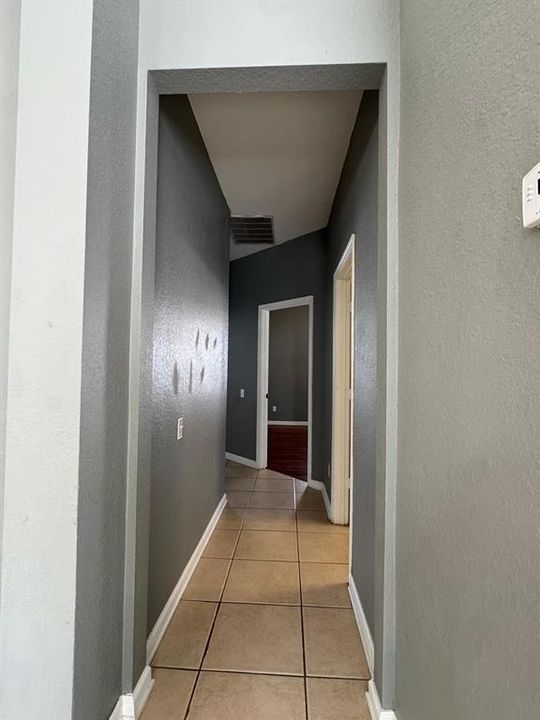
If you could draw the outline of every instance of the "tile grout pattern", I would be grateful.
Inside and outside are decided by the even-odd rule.
[[[339,720],[346,717],[368,718],[364,695],[369,675],[346,591],[348,560],[342,549],[348,547],[348,529],[332,526],[327,519],[321,494],[306,484],[267,470],[258,472],[227,462],[225,484],[229,502],[176,611],[182,612],[200,604],[215,605],[199,659],[186,661],[181,645],[191,642],[184,632],[168,629],[152,663],[157,679],[141,720],[226,720],[243,715],[264,720],[287,716],[295,720]],[[287,616],[293,624],[297,613],[299,631],[285,636],[282,644],[286,646],[290,636],[300,636],[302,674],[293,670],[288,658],[281,668],[264,666],[263,657],[269,644],[261,644],[261,665],[255,651],[255,664],[240,667],[245,659],[227,655],[230,643],[223,642],[234,623],[242,625],[243,613],[253,622],[245,624],[245,633],[258,632],[256,617],[262,627],[270,607],[275,609],[274,623]],[[339,650],[327,662],[324,656],[333,654],[326,644],[317,652],[317,639],[325,629],[316,629],[316,612],[328,613],[327,619],[331,627],[346,617],[345,632],[341,629]],[[204,561],[227,564],[224,576],[209,590],[197,590],[195,576]],[[171,715],[166,694],[157,687],[163,672],[172,674],[163,679],[171,684],[175,672],[189,690],[183,693],[183,702],[176,702]],[[276,581],[276,575],[297,563],[296,602],[284,601],[286,590]],[[341,650],[352,632],[353,646],[344,648],[343,654],[362,653],[361,661],[353,670],[339,671]],[[218,693],[207,688],[213,682],[231,686],[231,697],[225,691],[221,701],[215,706]],[[321,535],[324,540],[309,551],[303,549],[302,536],[315,536]],[[287,545],[294,534],[294,559],[285,559],[285,547],[279,547],[284,535]],[[253,575],[246,574],[246,568],[253,570],[252,563],[259,563],[260,585],[254,589]],[[268,558],[257,542],[270,540],[270,553],[275,552],[276,557]],[[254,506],[251,499],[259,493],[265,493],[265,507]],[[328,573],[327,595],[321,592],[320,574]],[[223,532],[235,534],[234,542],[228,545],[223,542]],[[308,632],[305,609],[312,616],[308,647]],[[333,544],[338,549],[332,554],[327,548],[337,536],[342,538]],[[285,691],[275,678],[291,684]],[[256,490],[260,480],[263,487],[277,490]],[[272,710],[272,702],[285,705]],[[331,709],[322,707],[331,699]],[[310,583],[311,599],[306,603]],[[302,684],[300,708],[299,680]],[[250,539],[256,540],[250,551]],[[245,557],[250,554],[263,557]]]

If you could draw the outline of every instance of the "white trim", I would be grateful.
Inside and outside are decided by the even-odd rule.
[[[267,421],[267,425],[272,426],[309,426],[309,421]]]
[[[151,667],[146,665],[133,692],[120,697],[109,719],[110,720],[136,720],[141,714],[153,686],[154,682],[151,673]]]
[[[311,304],[313,301],[313,295],[308,295],[274,302],[259,305],[259,308],[265,310],[269,311],[286,309]]]
[[[117,702],[110,716],[109,715],[109,720],[124,720],[124,714],[123,710],[124,704],[124,698],[127,697],[123,695],[119,697]]]
[[[332,517],[331,516],[331,506],[330,501],[325,484],[323,482],[315,480],[310,478],[307,483],[309,487],[310,487],[321,492],[325,506],[328,518]]]
[[[186,587],[189,582],[197,564],[203,553],[212,533],[215,528],[226,505],[226,496],[224,495],[220,501],[201,538],[164,607],[152,630],[149,635],[146,646],[146,651],[147,663],[149,664],[156,651]]]
[[[374,644],[372,636],[362,605],[352,574],[349,574],[349,593],[354,614],[370,671],[372,676],[374,675]]]
[[[154,682],[151,672],[151,668],[148,664],[144,669],[135,688],[133,693],[134,717],[138,718],[142,712],[152,689]]]
[[[312,466],[312,413],[313,401],[312,397],[313,389],[313,312],[314,297],[311,295],[265,304],[258,305],[258,342],[257,365],[257,396],[256,465],[259,469],[267,467],[268,417],[268,368],[270,312],[300,306],[308,306],[309,312],[309,320],[308,343],[309,347],[308,362],[308,443],[307,476],[311,478]]]
[[[381,704],[374,680],[369,680],[368,685],[368,690],[366,693],[366,697],[371,719],[372,720],[397,720],[397,717],[394,711],[390,710],[383,710]]]
[[[258,469],[257,461],[237,455],[232,453],[226,452],[225,455],[226,459],[236,463],[248,466],[253,468]]]
[[[353,476],[352,453],[354,389],[354,291],[355,235],[352,233],[334,273],[333,280],[332,400],[332,445],[331,468],[331,521],[337,524],[352,524],[352,517],[349,519],[352,494]],[[346,338],[349,344],[349,357],[343,352],[342,345]],[[348,394],[349,388],[351,393],[350,402]],[[350,470],[350,488],[348,475]],[[352,543],[352,531],[350,537]]]

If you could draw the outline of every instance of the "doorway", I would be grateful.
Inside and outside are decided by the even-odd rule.
[[[306,481],[311,478],[313,331],[313,296],[306,296],[259,306],[258,321],[257,433],[257,467],[273,469]]]
[[[162,94],[259,91],[270,92],[287,89],[315,90],[381,87],[380,170],[378,184],[380,199],[378,233],[381,261],[378,266],[380,300],[377,305],[381,319],[379,335],[385,340],[381,354],[381,428],[381,476],[384,482],[384,496],[380,509],[381,530],[378,537],[385,539],[376,549],[379,574],[382,578],[384,599],[380,619],[383,629],[380,651],[384,670],[388,665],[389,687],[392,683],[394,580],[393,570],[394,534],[393,508],[395,487],[396,365],[397,324],[395,315],[396,295],[395,279],[397,258],[396,234],[392,220],[395,213],[394,158],[392,142],[396,128],[393,106],[388,109],[389,97],[387,75],[383,65],[350,65],[242,68],[152,70],[141,77],[137,133],[139,150],[137,154],[133,297],[131,324],[130,399],[126,543],[129,550],[126,561],[124,652],[124,675],[126,688],[130,686],[134,672],[136,678],[144,664],[144,636],[146,629],[148,527],[147,514],[149,484],[150,424],[148,401],[152,375],[152,353],[148,351],[152,328],[151,306],[154,298],[154,258],[155,252],[157,131],[159,98]],[[267,460],[267,436],[261,442],[260,401],[257,394],[256,464],[264,468]],[[310,405],[308,445],[309,479],[311,475],[311,409]],[[264,465],[259,463],[263,446],[265,454]],[[336,481],[332,490],[332,496],[339,489]],[[339,504],[333,498],[332,505],[337,509]],[[310,391],[312,386],[310,367]]]
[[[332,444],[331,507],[332,521],[336,524],[348,524],[350,519],[353,466],[352,456],[353,444],[353,404],[354,370],[353,354],[354,340],[354,249],[355,235],[352,234],[334,274],[333,283],[333,366]]]

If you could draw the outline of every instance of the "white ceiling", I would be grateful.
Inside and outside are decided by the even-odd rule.
[[[233,215],[272,215],[277,244],[324,227],[327,223],[361,97],[362,91],[335,92],[316,92],[197,94],[189,98],[221,187]],[[268,245],[237,245],[231,241],[231,260],[265,249]]]

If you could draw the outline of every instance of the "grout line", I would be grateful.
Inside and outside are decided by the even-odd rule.
[[[192,689],[187,707],[184,716],[184,720],[188,719],[193,699],[199,680],[203,665],[213,633],[221,605],[224,592],[231,570],[236,550],[241,534],[244,521],[245,513],[244,513],[234,546],[232,554],[229,560],[229,564],[225,580],[223,584],[210,629],[201,658],[197,672],[197,675]]]
[[[258,676],[282,677],[300,679],[302,675],[282,672],[243,670],[212,668],[204,668],[200,672],[228,674],[234,674]],[[348,681],[366,683],[372,678],[363,678],[346,676],[314,675],[310,675],[309,678],[334,680],[339,681]],[[181,672],[196,672],[195,668],[160,665],[154,669],[163,669]]]

